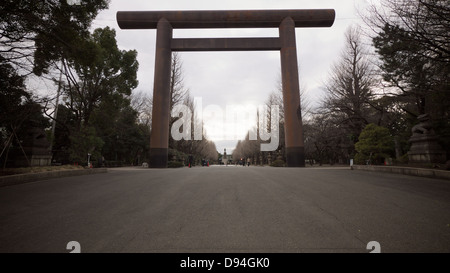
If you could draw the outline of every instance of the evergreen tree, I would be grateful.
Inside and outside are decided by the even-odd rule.
[[[390,134],[388,129],[371,123],[367,125],[361,133],[359,137],[359,141],[355,145],[357,153],[355,157],[356,164],[366,164],[367,160],[373,164],[382,164],[386,158],[388,158],[392,156],[394,144],[393,139]]]

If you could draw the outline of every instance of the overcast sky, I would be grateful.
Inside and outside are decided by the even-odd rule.
[[[331,28],[296,28],[297,49],[301,86],[305,86],[307,99],[314,105],[319,101],[322,95],[321,85],[326,79],[332,64],[337,60],[344,45],[344,34],[349,25],[361,23],[357,10],[365,8],[366,0],[247,0],[229,0],[225,1],[207,0],[126,0],[111,0],[109,9],[101,12],[93,24],[94,28],[108,26],[116,30],[119,49],[128,50],[135,49],[138,53],[139,68],[138,75],[139,85],[136,90],[152,94],[153,88],[156,30],[121,30],[116,23],[116,11],[155,10],[222,10],[253,9],[334,9],[336,13],[336,20]],[[193,97],[201,98],[203,108],[214,104],[222,109],[226,115],[226,105],[262,105],[272,91],[276,90],[280,76],[280,59],[278,51],[259,51],[257,52],[183,52],[179,54],[182,60],[185,84]],[[278,37],[278,29],[218,29],[184,30],[174,29],[174,38],[213,37]],[[217,132],[217,128],[222,128],[220,120],[204,120],[208,135],[215,141],[218,151],[223,152],[224,148],[231,152],[239,138],[243,137],[246,127],[239,133],[228,136]],[[235,123],[236,128],[243,127]],[[227,126],[224,119],[222,125]]]

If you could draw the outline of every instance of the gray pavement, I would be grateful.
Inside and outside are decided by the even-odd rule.
[[[360,171],[347,168],[287,168],[218,166],[175,169],[152,169],[130,168],[110,169],[107,173],[54,179],[0,188],[0,252],[69,252],[65,247],[70,240],[80,242],[82,252],[235,252],[369,252],[366,248],[368,241],[380,242],[382,252],[450,252],[450,182],[446,180],[382,173]]]

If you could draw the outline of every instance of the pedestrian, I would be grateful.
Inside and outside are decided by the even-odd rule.
[[[193,156],[190,154],[188,158],[189,162],[189,168],[193,167],[192,166],[193,160]]]
[[[251,165],[250,164],[250,160],[251,162],[250,158],[247,158],[247,166]]]

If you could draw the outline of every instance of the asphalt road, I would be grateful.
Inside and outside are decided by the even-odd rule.
[[[0,252],[70,252],[66,248],[68,241],[80,242],[81,252],[214,252],[237,253],[272,252],[370,252],[366,248],[369,241],[380,242],[381,252],[450,252],[450,181],[409,176],[334,168],[289,168],[213,166],[176,169],[111,169],[108,173],[56,179],[0,188]]]

